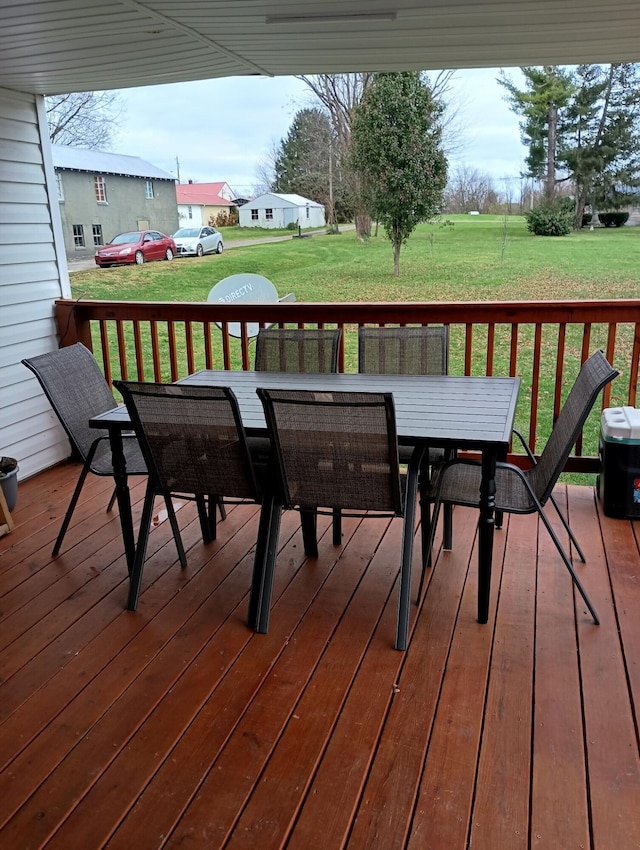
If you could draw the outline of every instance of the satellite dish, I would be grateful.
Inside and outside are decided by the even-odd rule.
[[[279,299],[277,291],[273,283],[261,275],[248,273],[242,273],[233,275],[223,279],[214,286],[209,293],[206,301],[230,304],[235,303],[277,303]],[[228,323],[228,329],[230,336],[241,337],[241,325],[237,322]],[[251,323],[247,325],[248,337],[258,336],[259,328],[259,323]],[[217,326],[221,328],[221,323],[216,321]]]

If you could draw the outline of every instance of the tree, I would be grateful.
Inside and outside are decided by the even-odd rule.
[[[640,179],[640,161],[638,151],[640,132],[640,89],[639,66],[628,64],[613,64],[608,66],[590,65],[579,65],[574,74],[576,92],[566,111],[566,119],[559,156],[571,177],[575,190],[574,228],[579,229],[582,224],[582,214],[587,203],[602,209],[618,209],[637,196]]]
[[[52,143],[96,150],[108,150],[114,141],[123,109],[121,98],[118,92],[80,92],[47,97],[45,100],[50,139]]]
[[[340,176],[342,203],[352,209],[355,220],[357,237],[361,239],[367,238],[371,232],[371,222],[369,214],[362,202],[358,176],[350,167],[350,151],[353,115],[372,79],[372,73],[357,73],[355,74],[327,74],[308,76],[302,75],[297,78],[305,83],[317,99],[328,116],[333,133],[334,155],[333,161]]]
[[[441,129],[438,122],[441,107],[434,98],[431,89],[417,72],[377,73],[353,116],[351,166],[361,175],[364,191],[371,213],[379,220],[392,243],[394,252],[394,275],[399,276],[400,250],[418,223],[430,218],[441,209],[446,182],[447,164],[441,145]]]
[[[275,161],[273,190],[281,192],[293,192],[321,203],[326,207],[328,223],[334,226],[338,220],[346,220],[351,217],[353,210],[348,202],[340,160],[337,155],[338,148],[330,121],[325,111],[316,108],[300,110],[295,116],[287,137],[281,141]]]
[[[526,88],[520,91],[503,71],[497,81],[509,92],[507,99],[513,111],[522,116],[523,120],[520,125],[523,143],[530,149],[526,161],[530,176],[544,181],[546,200],[551,201],[555,194],[556,173],[557,136],[559,111],[566,106],[573,92],[573,87],[570,75],[558,66],[543,66],[542,68],[530,67],[522,67]]]
[[[457,167],[447,184],[445,197],[446,201],[446,211],[453,213],[467,213],[473,210],[486,213],[488,203],[496,202],[497,198],[491,177],[468,165],[462,165]]]
[[[550,203],[559,182],[571,184],[575,195],[574,228],[580,229],[585,205],[589,203],[615,209],[637,194],[640,179],[640,163],[638,155],[638,140],[640,133],[640,81],[637,64],[614,64],[606,66],[584,64],[570,70],[553,66],[521,69],[525,77],[526,90],[520,90],[503,75],[499,81],[508,91],[513,110],[524,117],[521,127],[524,141],[529,147],[527,162],[529,176],[545,179],[545,202]]]

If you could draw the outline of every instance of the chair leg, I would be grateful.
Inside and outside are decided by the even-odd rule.
[[[341,521],[342,517],[341,513],[341,509],[335,508],[333,511],[333,545],[336,546],[341,545],[342,541],[342,523]]]
[[[402,651],[406,650],[408,643],[409,615],[411,587],[412,561],[415,519],[418,485],[419,458],[415,455],[410,461],[408,468],[403,527],[403,536],[400,575],[400,582],[396,631],[395,648]]]
[[[150,482],[148,482],[144,502],[134,560],[130,576],[130,585],[126,609],[136,611],[140,590],[143,569],[146,553],[151,522],[152,518],[155,494]]]
[[[582,562],[586,564],[586,559],[578,542],[568,523],[552,495],[550,495],[549,499],[553,505],[569,537],[572,544],[576,550]]]
[[[272,594],[282,510],[281,504],[277,503],[273,494],[265,494],[261,509],[250,596],[248,619],[249,627],[260,633],[266,633],[268,629]]]
[[[213,522],[212,520],[211,513],[207,508],[207,500],[204,496],[200,495],[195,498],[203,541],[206,545],[215,539],[217,530],[214,506]]]
[[[224,498],[220,496],[216,498],[216,502],[218,506],[220,514],[220,518],[223,522],[225,520],[227,515],[226,510],[223,499]]]
[[[599,618],[584,589],[572,565],[542,508],[538,503],[538,512],[566,567],[571,575],[574,584],[578,590],[596,625],[600,624]]]
[[[317,515],[313,509],[301,509],[300,511],[304,550],[305,554],[311,557],[318,557],[317,534]]]
[[[422,595],[427,568],[431,566],[432,562],[432,551],[436,528],[440,510],[441,503],[438,498],[435,502],[428,527],[422,528],[427,540],[426,546],[427,558],[423,559],[420,583],[416,600],[416,606],[420,603]],[[423,550],[425,545],[423,540]]]
[[[117,495],[117,491],[115,487],[110,498],[106,511],[108,513],[112,510],[116,500]]]
[[[181,566],[184,569],[187,565],[187,561],[176,516],[175,511],[170,495],[165,494],[164,498],[168,516]]]
[[[70,502],[65,515],[52,552],[52,556],[56,557],[60,550],[64,538],[67,531],[85,481],[89,470],[89,466],[91,459],[90,457],[85,463],[80,474]]]

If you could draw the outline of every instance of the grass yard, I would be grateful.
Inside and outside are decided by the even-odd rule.
[[[262,274],[273,282],[281,296],[293,291],[298,301],[442,301],[608,299],[637,297],[640,283],[640,228],[596,229],[560,238],[533,237],[526,229],[523,217],[455,216],[418,227],[401,253],[401,278],[393,278],[392,247],[382,232],[365,243],[358,242],[353,231],[228,250],[222,255],[152,263],[148,265],[86,271],[71,274],[72,293],[75,298],[157,301],[206,301],[210,289],[222,278],[241,272]],[[519,342],[518,372],[523,378],[518,424],[526,429],[527,393],[531,393],[530,376],[532,328],[522,327]],[[553,374],[541,375],[539,416],[540,434],[549,433],[552,423]],[[462,373],[464,348],[463,328],[451,332],[450,366],[452,374]],[[357,342],[355,332],[345,338],[345,369],[357,370]],[[585,433],[585,453],[596,454],[599,417],[594,414]],[[567,337],[567,356],[578,362],[581,343],[580,329],[570,327]],[[633,328],[622,327],[617,342],[625,364],[629,362]],[[496,374],[508,372],[508,339],[502,344],[497,335]],[[554,363],[556,338],[552,329],[543,334],[543,349],[548,349],[547,363]],[[484,374],[480,327],[478,331],[473,373]],[[592,348],[606,345],[606,329],[593,329]],[[498,363],[501,349],[505,358],[504,368]],[[614,395],[611,404],[625,403]],[[506,325],[496,333],[510,333]],[[573,367],[566,369],[568,381]]]
[[[640,280],[640,228],[596,229],[558,238],[542,238],[529,235],[522,217],[454,216],[418,227],[402,251],[400,277],[393,278],[392,247],[382,232],[365,243],[357,242],[354,231],[242,248],[232,248],[220,256],[178,259],[171,263],[154,263],[143,266],[91,270],[71,274],[73,297],[125,300],[160,300],[205,301],[212,286],[226,276],[241,272],[260,273],[272,281],[281,295],[293,291],[299,301],[423,301],[528,300],[637,297]]]

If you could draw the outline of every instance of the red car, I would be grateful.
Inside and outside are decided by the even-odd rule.
[[[98,249],[95,255],[95,263],[102,268],[118,264],[141,264],[154,260],[172,260],[176,254],[176,246],[173,238],[158,231],[148,230],[146,231],[131,231],[117,235],[110,243]]]

